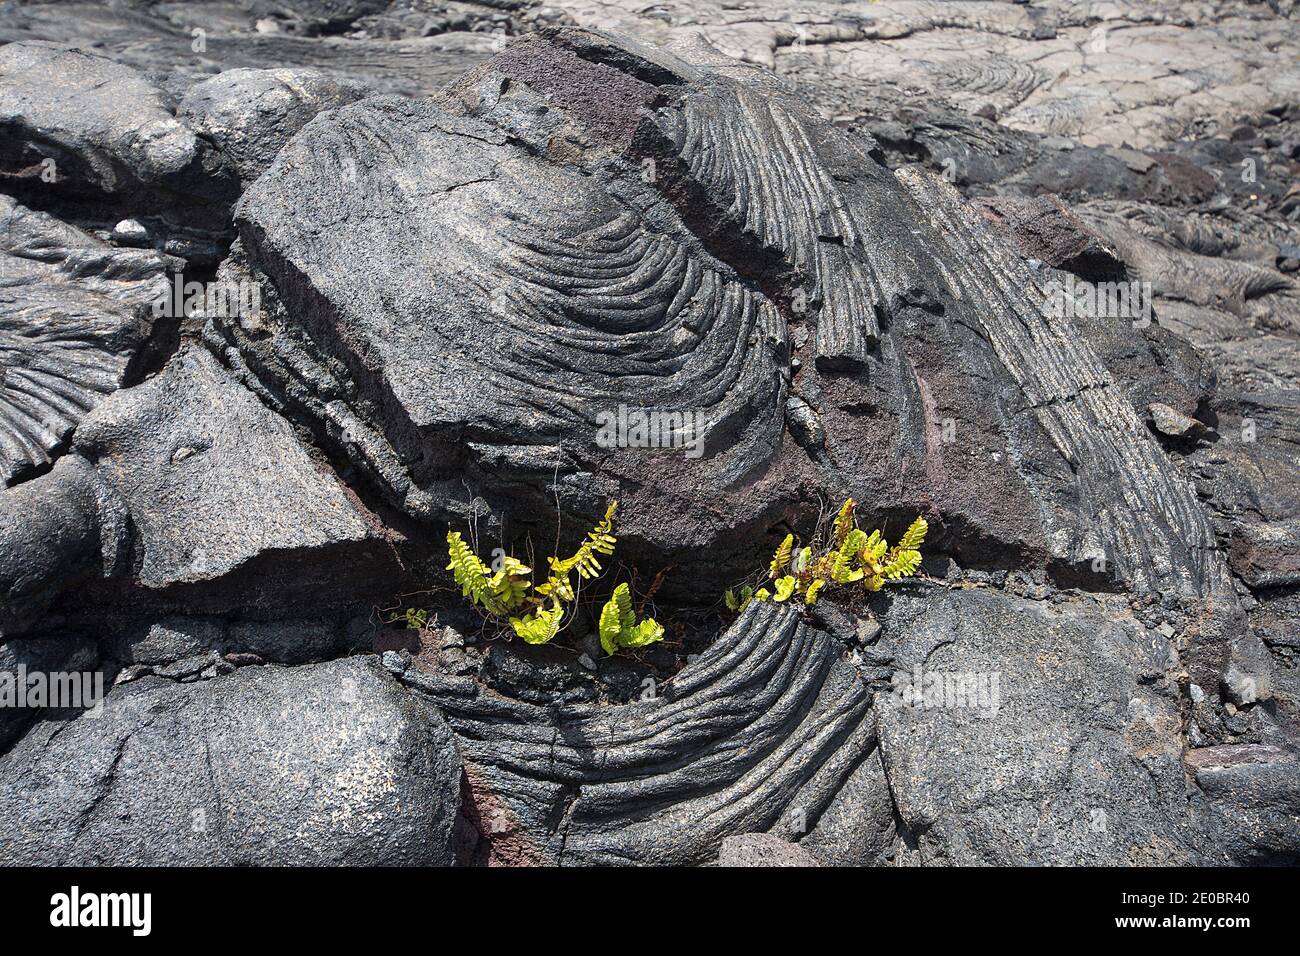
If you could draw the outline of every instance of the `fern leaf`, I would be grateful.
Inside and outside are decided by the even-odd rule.
[[[462,596],[470,599],[472,604],[482,604],[491,610],[490,605],[495,605],[491,591],[491,586],[487,567],[470,549],[458,532],[449,532],[447,536],[450,562],[446,569],[452,571],[454,579],[462,588]]]
[[[921,558],[919,551],[913,550],[897,550],[883,568],[881,573],[887,580],[897,580],[905,576],[913,575],[919,566]]]
[[[859,529],[853,527],[839,543],[838,553],[849,559],[862,550],[868,540],[867,535]]]
[[[851,583],[861,579],[864,574],[863,570],[852,566],[851,558],[842,552],[837,552],[831,565],[829,578],[837,584]]]
[[[863,545],[857,555],[859,565],[868,576],[878,573],[880,562],[886,553],[888,546],[887,542],[881,536],[879,530],[874,530]]]
[[[826,580],[820,578],[813,581],[811,585],[809,586],[805,595],[805,601],[808,606],[812,606],[816,603],[819,593],[826,583]]]
[[[776,591],[773,597],[773,601],[780,602],[786,601],[795,593],[796,581],[794,577],[787,575],[776,580]]]
[[[770,577],[775,580],[790,563],[794,537],[792,533],[786,536],[776,551],[770,565]]]
[[[557,604],[548,609],[540,609],[521,618],[510,618],[510,623],[518,636],[530,644],[545,644],[555,637],[558,632],[564,611],[561,605]]]
[[[616,599],[612,596],[602,608],[598,624],[599,636],[603,648],[609,656],[615,653],[619,645],[619,638],[622,628],[621,617]]]
[[[850,497],[843,504],[833,524],[833,539],[836,547],[841,546],[853,527],[853,514],[857,504],[854,499]]]
[[[552,571],[546,581],[535,588],[537,594],[562,602],[570,602],[574,600],[575,596],[569,577],[572,565],[569,561],[552,557],[547,559]]]
[[[909,527],[895,547],[901,551],[910,550],[914,551],[919,549],[925,538],[928,530],[928,523],[923,517],[918,516]]]
[[[748,585],[744,585],[737,592],[729,588],[724,594],[724,600],[728,609],[734,612],[741,612],[754,598],[754,589]]]
[[[606,653],[612,655],[621,647],[633,648],[645,646],[663,639],[663,627],[653,619],[646,619],[638,623],[633,610],[630,590],[627,583],[619,584],[602,609],[599,620],[599,633],[602,646]]]
[[[634,626],[635,618],[632,606],[630,587],[624,583],[617,586],[614,591],[611,600],[616,606],[619,617],[620,629],[627,630]]]
[[[664,628],[652,618],[648,618],[637,624],[631,631],[626,633],[623,641],[622,646],[632,648],[642,647],[663,640]]]
[[[548,559],[551,571],[546,582],[536,588],[538,594],[563,602],[571,602],[577,598],[569,576],[575,569],[583,580],[594,578],[601,572],[602,566],[596,554],[608,555],[613,554],[617,538],[612,534],[612,524],[619,502],[613,501],[608,507],[604,518],[599,521],[573,555],[565,559],[554,557]]]
[[[885,554],[888,549],[888,543],[880,534],[878,529],[872,532],[863,548],[863,550],[870,554],[874,560],[878,561]]]

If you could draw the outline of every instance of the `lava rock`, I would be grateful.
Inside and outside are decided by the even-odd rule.
[[[89,218],[115,223],[142,209],[162,217],[181,229],[216,239],[228,235],[229,208],[238,194],[237,180],[210,143],[174,116],[161,92],[138,71],[96,54],[16,41],[0,48],[0,178],[33,201],[74,200]]]
[[[402,679],[446,714],[462,752],[471,802],[463,859],[477,863],[546,864],[704,864],[716,858],[722,840],[731,834],[762,831],[793,841],[817,818],[874,744],[875,730],[867,716],[872,692],[839,655],[839,644],[827,634],[804,625],[792,609],[753,601],[730,629],[651,698],[613,707],[594,704],[530,704],[510,699],[471,680],[406,672]]]
[[[723,867],[815,867],[821,865],[816,857],[798,844],[790,843],[779,837],[763,833],[748,833],[729,836],[722,841],[716,865]]]
[[[1245,865],[1295,865],[1300,862],[1300,836],[1294,823],[1300,813],[1300,764],[1295,754],[1272,746],[1247,744],[1210,747],[1193,750],[1186,759],[1199,785],[1210,797],[1216,834],[1235,862]]]
[[[246,186],[267,169],[286,142],[320,112],[342,106],[362,98],[368,92],[364,86],[344,80],[340,81],[318,70],[277,69],[273,70],[237,69],[226,71],[190,88],[178,107],[178,116],[197,133],[213,141],[228,159]]]
[[[0,807],[7,824],[0,835],[0,858],[6,865],[447,865],[453,860],[452,829],[459,805],[460,766],[447,728],[436,714],[418,705],[371,661],[355,659],[292,668],[256,667],[187,685],[147,677],[112,689],[100,719],[44,720],[0,759]]]
[[[0,488],[43,472],[65,449],[72,430],[104,397],[125,384],[145,349],[155,325],[153,304],[168,291],[168,272],[180,264],[158,253],[114,248],[48,214],[28,209],[0,194]]]
[[[1226,862],[1226,852],[1207,837],[1204,798],[1190,800],[1183,781],[1181,724],[1175,687],[1165,673],[1171,658],[1169,645],[1087,603],[1047,607],[990,592],[940,593],[895,602],[883,639],[897,647],[895,693],[877,697],[881,755],[900,821],[914,836],[922,864],[989,865],[1137,865]]]

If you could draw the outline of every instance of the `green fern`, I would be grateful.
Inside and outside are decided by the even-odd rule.
[[[532,584],[527,576],[532,574],[532,569],[512,557],[504,557],[502,564],[502,569],[493,575],[489,583],[496,604],[505,611],[515,610],[525,604]]]
[[[918,516],[912,523],[898,543],[896,547],[902,550],[918,550],[923,543],[928,531],[928,523],[924,517]]]
[[[728,609],[734,612],[741,612],[755,597],[754,587],[745,585],[736,590],[728,589],[724,594],[724,601]]]
[[[548,609],[539,609],[521,618],[512,616],[509,622],[517,635],[529,644],[545,644],[554,638],[559,631],[564,612],[563,606],[557,603]]]
[[[897,580],[905,576],[913,575],[919,567],[921,559],[920,552],[913,550],[895,551],[889,560],[884,566],[881,573],[888,580]]]
[[[729,590],[723,597],[729,610],[740,611],[750,600],[803,603],[806,607],[814,605],[826,589],[836,589],[859,584],[867,592],[880,591],[886,583],[916,574],[921,564],[920,548],[929,526],[923,517],[917,517],[893,549],[878,529],[867,534],[856,526],[856,501],[850,497],[844,502],[832,524],[829,540],[823,541],[820,531],[810,546],[796,548],[794,534],[788,534],[778,548],[769,566],[768,575],[775,589],[773,594],[765,588],[755,592],[748,585],[735,592]]]
[[[575,569],[582,580],[593,578],[601,572],[601,566],[596,555],[601,554],[608,556],[613,553],[617,539],[612,533],[612,524],[618,505],[618,501],[612,501],[608,508],[604,518],[588,533],[587,538],[573,555],[563,560],[553,557],[548,559],[551,572],[546,582],[536,588],[538,594],[567,602],[576,600],[576,593],[572,585],[570,575]]]
[[[618,585],[602,609],[599,619],[599,634],[602,646],[608,655],[612,655],[620,648],[633,648],[645,646],[663,639],[663,627],[650,617],[638,623],[632,605],[630,590],[626,582]]]
[[[918,516],[904,534],[898,543],[884,558],[884,564],[880,573],[888,580],[895,580],[914,574],[920,565],[921,559],[919,548],[923,542],[928,530],[928,524],[923,517]]]
[[[833,524],[832,536],[836,546],[841,546],[851,531],[856,530],[853,521],[853,516],[856,505],[855,499],[848,498],[842,506]]]
[[[807,606],[814,606],[821,590],[828,582],[824,579],[818,578],[809,585],[804,595],[804,600]]]
[[[449,532],[447,536],[450,562],[446,569],[452,571],[455,582],[461,586],[462,596],[468,597],[473,605],[482,605],[489,613],[500,614],[504,609],[495,596],[487,566],[478,558],[464,541],[458,532]]]
[[[786,536],[776,551],[769,566],[769,577],[775,580],[789,564],[791,559],[791,551],[794,541],[794,537],[792,533]]]
[[[548,557],[549,574],[542,584],[534,586],[531,568],[512,557],[505,557],[494,574],[455,531],[447,534],[449,566],[455,580],[472,605],[481,607],[491,618],[507,620],[517,635],[529,644],[544,644],[554,639],[561,629],[570,606],[579,596],[571,575],[576,571],[579,582],[597,577],[602,571],[600,556],[612,556],[617,542],[612,527],[618,504],[615,500],[572,555],[566,558]],[[620,648],[637,648],[663,639],[663,627],[650,618],[637,622],[631,607],[630,589],[624,583],[615,589],[616,618],[608,617],[609,605],[601,613],[601,640],[609,654]],[[408,626],[424,626],[427,613],[407,611]],[[739,599],[746,602],[755,596],[750,591]]]

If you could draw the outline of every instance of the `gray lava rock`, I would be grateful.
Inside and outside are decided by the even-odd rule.
[[[792,609],[753,601],[727,633],[663,687],[656,698],[618,706],[553,703],[545,706],[512,701],[472,680],[406,672],[402,680],[433,701],[448,718],[464,759],[471,804],[466,809],[465,860],[478,863],[541,864],[698,864],[713,861],[725,836],[762,830],[791,841],[823,813],[845,779],[872,748],[875,735],[868,713],[872,692],[840,657],[837,643],[826,634],[804,625]]]
[[[65,449],[69,436],[85,414],[126,381],[134,360],[140,356],[154,327],[153,303],[168,290],[168,270],[179,267],[177,260],[151,252],[116,249],[44,213],[32,211],[0,194],[0,487],[25,479],[49,466]]]
[[[722,842],[716,864],[723,867],[814,867],[822,865],[816,857],[798,844],[790,843],[779,837],[762,833],[746,833],[727,837]]]
[[[0,192],[0,357],[0,578],[0,658],[120,670],[104,718],[17,714],[0,726],[0,859],[15,862],[447,862],[706,863],[741,849],[848,864],[1296,862],[1296,625],[1300,352],[1286,145],[1296,137],[1294,46],[1285,21],[1118,3],[1108,53],[1050,75],[1040,64],[1078,50],[1092,28],[1061,4],[885,6],[868,19],[704,4],[686,18],[676,0],[619,16],[659,41],[701,26],[731,59],[702,41],[657,50],[572,27],[496,43],[526,19],[607,17],[588,6],[278,1],[169,8],[148,19],[80,4],[23,4],[0,21]],[[931,518],[924,579],[869,598],[869,609],[752,607],[701,656],[641,700],[645,661],[604,660],[588,632],[589,669],[570,651],[496,646],[433,632],[373,638],[368,600],[439,550],[446,525],[473,519],[488,548],[567,535],[620,499],[619,559],[643,570],[673,565],[658,602],[710,601],[785,535],[848,494],[869,505],[891,539],[919,511]],[[143,244],[184,253],[262,291],[260,313],[214,316],[169,359],[174,330],[141,314],[169,261]],[[1047,308],[1053,282],[1141,282],[1149,315],[1063,317]],[[79,37],[121,61],[27,41]],[[1234,124],[1266,158],[1249,182]],[[1212,64],[1188,59],[1186,47],[1207,36],[1224,54]],[[383,660],[312,663],[361,649],[388,650]],[[1132,85],[1132,63],[1162,63],[1163,77]],[[211,45],[198,57],[189,30],[201,25]],[[421,95],[358,98],[366,87]],[[980,58],[953,43],[979,33]]]
[[[902,825],[913,835],[921,863],[981,865],[1138,865],[1228,862],[1225,849],[1207,836],[1205,800],[1186,786],[1177,688],[1167,676],[1169,644],[1090,601],[1051,607],[987,592],[941,593],[896,602],[883,639],[898,648],[895,693],[878,695],[876,707],[884,768]]]
[[[335,477],[315,462],[299,442],[288,424],[261,406],[251,394],[235,385],[208,353],[195,348],[178,355],[159,376],[101,406],[77,434],[77,451],[99,464],[100,478],[127,502],[133,515],[134,539],[143,556],[137,578],[147,587],[159,588],[178,583],[206,581],[222,577],[260,555],[345,548],[375,541],[371,523]]]
[[[98,480],[93,469],[79,456],[68,456],[58,461],[49,473],[0,494],[0,608],[0,637],[10,636],[35,626],[60,594],[88,580],[110,578],[126,569],[129,516],[125,503]]]
[[[1213,826],[1219,842],[1226,847],[1236,862],[1248,865],[1296,865],[1300,860],[1300,765],[1295,753],[1264,745],[1227,745],[1193,750],[1188,757],[1189,767],[1194,771],[1197,783],[1209,796],[1213,810]]]
[[[360,84],[337,80],[317,70],[268,70],[236,69],[226,71],[191,88],[180,103],[178,114],[195,132],[212,140],[230,161],[244,184],[250,183],[269,167],[284,144],[318,113],[350,103],[363,97],[367,91]]]
[[[895,515],[936,507],[952,525],[981,531],[942,539],[974,562],[1006,547],[1081,569],[1104,557],[1109,574],[1136,588],[1159,586],[1210,596],[1227,590],[1227,570],[1193,490],[1146,432],[1110,368],[1120,333],[1087,327],[1066,334],[1044,315],[1045,282],[1001,242],[942,180],[917,170],[889,171],[872,156],[870,143],[817,120],[769,75],[698,48],[679,58],[572,29],[526,36],[427,103],[380,96],[330,112],[305,127],[242,199],[236,215],[248,275],[280,303],[268,328],[217,319],[210,341],[246,363],[266,395],[282,395],[405,512],[421,519],[467,519],[478,498],[538,535],[557,495],[566,524],[589,522],[613,496],[624,502],[624,531],[646,563],[684,563],[683,580],[720,582],[753,559],[738,549],[737,528],[760,529],[814,518],[787,490],[826,483]],[[677,427],[651,441],[624,427],[628,408],[676,416]]]
[[[94,687],[95,673],[105,689],[112,683],[112,669],[101,664],[101,654],[95,642],[91,638],[62,636],[54,639],[13,639],[0,644],[0,673],[13,680],[15,690],[19,677],[41,673],[48,675],[52,673],[90,675],[88,685],[85,677],[79,678],[83,687]],[[26,727],[34,720],[49,713],[41,708],[6,706],[0,708],[0,748],[5,748],[22,734]]]
[[[124,663],[151,665],[166,664],[191,656],[224,647],[226,630],[223,622],[216,618],[188,617],[170,617],[140,627],[133,633],[122,635],[111,647],[113,655]]]
[[[56,197],[100,204],[110,224],[142,210],[162,216],[178,227],[216,237],[227,234],[229,206],[237,196],[237,181],[210,144],[174,116],[161,92],[136,70],[98,55],[50,46],[17,42],[0,48],[0,179],[27,196],[48,201]]]
[[[148,677],[113,689],[100,719],[44,720],[0,759],[0,812],[7,824],[0,831],[0,858],[5,864],[76,865],[445,865],[452,861],[452,830],[459,803],[460,766],[446,727],[436,714],[420,706],[370,660],[354,659],[293,668],[249,667],[227,676],[185,685]]]
[[[1239,527],[1230,551],[1233,566],[1248,584],[1257,587],[1271,587],[1300,584],[1300,517],[1273,522],[1242,523]]]
[[[906,853],[910,848],[901,841],[896,826],[893,803],[878,747],[857,766],[831,803],[816,821],[805,821],[812,829],[800,838],[798,844],[831,866],[873,866],[897,862],[900,858],[906,862],[916,862]]]

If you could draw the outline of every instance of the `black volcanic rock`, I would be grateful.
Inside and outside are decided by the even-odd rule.
[[[63,451],[72,432],[83,416],[126,381],[147,343],[155,325],[153,303],[169,289],[169,271],[180,263],[151,251],[116,248],[46,214],[33,211],[0,194],[0,373],[0,485],[9,485],[43,471]]]
[[[1245,56],[1262,20],[1233,3],[1230,29],[1162,3],[1150,19],[1128,4],[1091,81],[1069,65],[1051,85],[1033,51],[1074,53],[1087,30],[1055,5],[886,9],[793,31],[816,13],[704,7],[713,39],[653,47],[584,28],[551,29],[499,43],[526,18],[564,16],[527,4],[292,3],[135,6],[69,23],[67,37],[112,23],[96,56],[31,42],[57,32],[53,5],[35,3],[1,25],[1,153],[0,446],[0,662],[94,670],[114,679],[102,718],[21,711],[0,724],[5,861],[711,864],[736,844],[834,864],[1293,863],[1300,692],[1296,665],[1300,303],[1288,253],[1300,244],[1283,186],[1296,114],[1272,103],[1296,78],[1279,68],[1274,91],[1245,81],[1300,41],[1280,18],[1273,46]],[[670,634],[657,648],[602,663],[585,616],[550,646],[505,645],[446,585],[445,532],[467,531],[482,554],[509,547],[532,563],[575,538],[617,498],[618,570],[641,592],[665,568],[652,608]],[[760,603],[719,622],[718,595],[850,495],[891,540],[919,512],[930,520],[924,577],[839,606],[831,594],[809,614]],[[257,292],[258,309],[207,311],[176,328],[145,313],[171,260],[146,246],[183,253],[188,271]],[[1063,314],[1054,307],[1062,283],[1140,285],[1139,314]],[[1129,83],[1134,57],[1180,57],[1183,31],[1222,39],[1221,60]],[[229,826],[150,842],[200,796]],[[1231,87],[1268,115],[1228,142],[1218,95]],[[624,10],[648,37],[686,41],[679,23]],[[954,48],[954,34],[997,49],[977,60]],[[403,609],[419,602],[428,626],[399,631]],[[1255,158],[1259,188],[1237,173]],[[47,157],[67,178],[39,178]]]
[[[235,169],[242,183],[249,184],[268,168],[284,144],[319,112],[348,104],[366,95],[366,87],[347,81],[338,81],[317,70],[268,70],[234,69],[192,86],[179,105],[178,113],[198,134],[213,141]]]
[[[157,221],[158,245],[170,252],[211,256],[227,232],[229,207],[238,194],[237,179],[213,146],[174,116],[164,95],[145,77],[131,68],[96,55],[37,44],[9,43],[0,50],[0,180],[31,204],[48,209],[60,204],[80,211],[82,221],[110,226],[123,219],[140,217]],[[57,85],[50,82],[51,74],[60,77]]]
[[[782,521],[808,521],[818,494],[853,495],[887,516],[925,510],[941,519],[945,544],[971,562],[1008,547],[1032,561],[1079,568],[1100,559],[1126,582],[1208,594],[1223,589],[1225,571],[1189,486],[1165,461],[1106,368],[1111,329],[1057,329],[1045,314],[1045,281],[1003,248],[945,183],[916,170],[896,176],[870,156],[870,144],[809,117],[766,74],[697,52],[696,63],[618,46],[579,31],[558,31],[523,39],[430,103],[377,98],[325,115],[293,141],[243,199],[236,215],[250,270],[282,308],[270,335],[227,321],[217,327],[267,391],[289,396],[397,505],[418,518],[457,518],[479,497],[517,523],[503,533],[517,538],[557,493],[564,517],[587,521],[611,497],[624,501],[625,529],[653,561],[687,561],[702,549],[718,549],[733,569],[736,528],[774,544]],[[703,455],[600,446],[600,422],[621,408],[652,409],[698,422]],[[1115,487],[1133,488],[1128,504],[1114,499]]]
[[[459,805],[459,762],[446,724],[403,692],[375,665],[358,659],[291,668],[251,667],[226,676],[187,685],[153,677],[114,689],[100,715],[43,720],[0,760],[0,802],[7,823],[0,837],[0,858],[30,865],[446,865],[451,862],[453,829]]]

